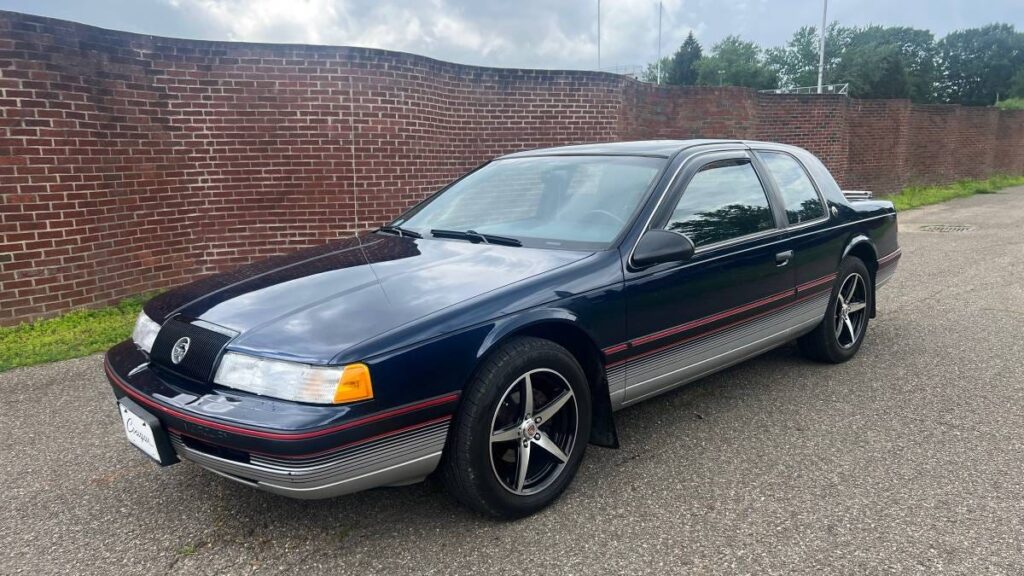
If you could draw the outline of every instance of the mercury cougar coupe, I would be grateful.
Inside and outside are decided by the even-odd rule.
[[[632,142],[561,147],[509,154],[486,163],[377,230],[197,280],[148,301],[131,338],[108,351],[104,364],[129,441],[162,466],[185,459],[237,483],[296,498],[325,498],[370,488],[415,483],[436,471],[455,499],[485,514],[512,518],[531,514],[555,500],[575,476],[587,444],[618,447],[614,412],[796,339],[805,355],[820,362],[841,363],[857,354],[875,311],[875,290],[892,277],[899,257],[896,214],[891,203],[841,191],[823,163],[802,148],[752,141],[692,140]]]

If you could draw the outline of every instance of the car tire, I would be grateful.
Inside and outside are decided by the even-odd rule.
[[[584,372],[573,355],[564,348],[550,341],[532,337],[516,337],[503,345],[485,359],[462,394],[440,467],[440,476],[448,492],[461,503],[486,515],[508,518],[524,517],[543,509],[558,497],[573,480],[584,454],[591,427],[591,394]]]
[[[853,256],[844,259],[840,265],[832,290],[824,319],[814,330],[798,339],[799,346],[804,355],[816,361],[827,363],[842,363],[852,358],[857,352],[862,344],[867,331],[874,296],[873,283],[869,272],[863,261]]]

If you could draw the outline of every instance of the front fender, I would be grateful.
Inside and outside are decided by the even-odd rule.
[[[541,307],[512,316],[500,319],[493,324],[491,329],[480,345],[477,355],[478,359],[484,357],[499,344],[513,334],[544,323],[555,323],[568,325],[581,331],[593,342],[596,342],[594,336],[579,321],[578,315],[571,311],[563,308],[549,307]]]
[[[615,448],[619,446],[611,402],[610,389],[604,369],[605,359],[591,330],[586,327],[572,310],[562,308],[542,307],[511,317],[505,318],[495,324],[484,339],[478,351],[478,358],[482,358],[509,338],[519,334],[524,334],[548,338],[566,348],[576,357],[584,371],[591,390],[592,408],[592,423],[590,443],[604,447]]]

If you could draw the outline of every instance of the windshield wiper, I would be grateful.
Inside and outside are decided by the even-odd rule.
[[[386,233],[395,234],[401,237],[423,238],[421,234],[417,232],[397,226],[385,225],[377,229],[377,231]]]
[[[521,240],[514,238],[496,235],[479,233],[473,230],[460,231],[456,230],[450,230],[432,229],[430,232],[432,236],[444,238],[463,239],[468,240],[475,243],[482,242],[486,244],[492,244],[510,246],[522,246]]]

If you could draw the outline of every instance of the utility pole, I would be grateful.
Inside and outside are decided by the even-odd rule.
[[[827,19],[827,0],[823,0],[824,2],[822,20],[819,43],[819,65],[818,76],[817,93],[820,94],[823,92],[823,80],[825,56],[826,21]]]
[[[661,85],[662,73],[661,67],[662,65],[661,49],[662,45],[662,15],[663,3],[659,1],[659,14],[658,41],[657,64],[657,84]]]
[[[601,68],[601,0],[597,0],[597,53],[598,70],[602,69]]]

